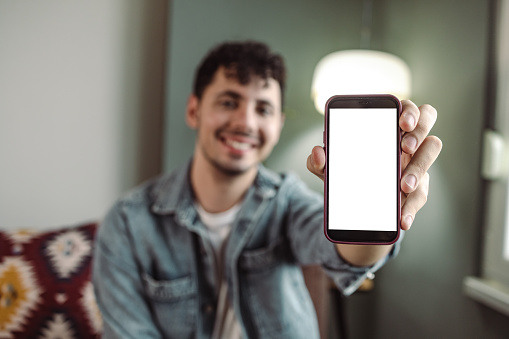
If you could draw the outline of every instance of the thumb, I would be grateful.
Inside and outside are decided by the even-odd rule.
[[[311,154],[308,156],[307,161],[307,167],[310,172],[314,174],[322,180],[324,180],[324,170],[326,158],[325,157],[325,152],[323,148],[319,146],[315,146],[312,150]]]

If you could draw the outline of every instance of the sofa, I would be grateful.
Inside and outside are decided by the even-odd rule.
[[[58,338],[62,339],[75,338],[100,338],[102,327],[102,321],[95,299],[91,279],[91,268],[94,238],[97,228],[97,223],[86,223],[79,225],[52,230],[38,231],[21,230],[11,231],[0,231],[0,338]]]

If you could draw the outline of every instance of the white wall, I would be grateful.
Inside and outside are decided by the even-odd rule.
[[[1,0],[0,5],[0,229],[23,227],[47,228],[100,219],[120,193],[160,171],[162,98],[167,5],[165,1],[124,1],[120,0],[98,1],[29,1]]]

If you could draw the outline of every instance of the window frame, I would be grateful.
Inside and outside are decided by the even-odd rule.
[[[477,276],[466,277],[463,282],[464,292],[475,300],[485,304],[509,316],[509,260],[504,257],[504,246],[509,246],[509,176],[509,94],[509,39],[509,0],[491,0],[491,16],[490,43],[487,98],[487,115],[484,135],[482,168],[481,173],[484,186],[483,192],[485,204],[483,210],[482,224],[479,240],[481,244],[481,252],[480,269]]]

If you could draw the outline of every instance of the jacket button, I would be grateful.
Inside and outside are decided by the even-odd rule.
[[[206,314],[210,314],[214,311],[214,307],[211,303],[207,303],[202,306],[203,313],[204,312]]]

